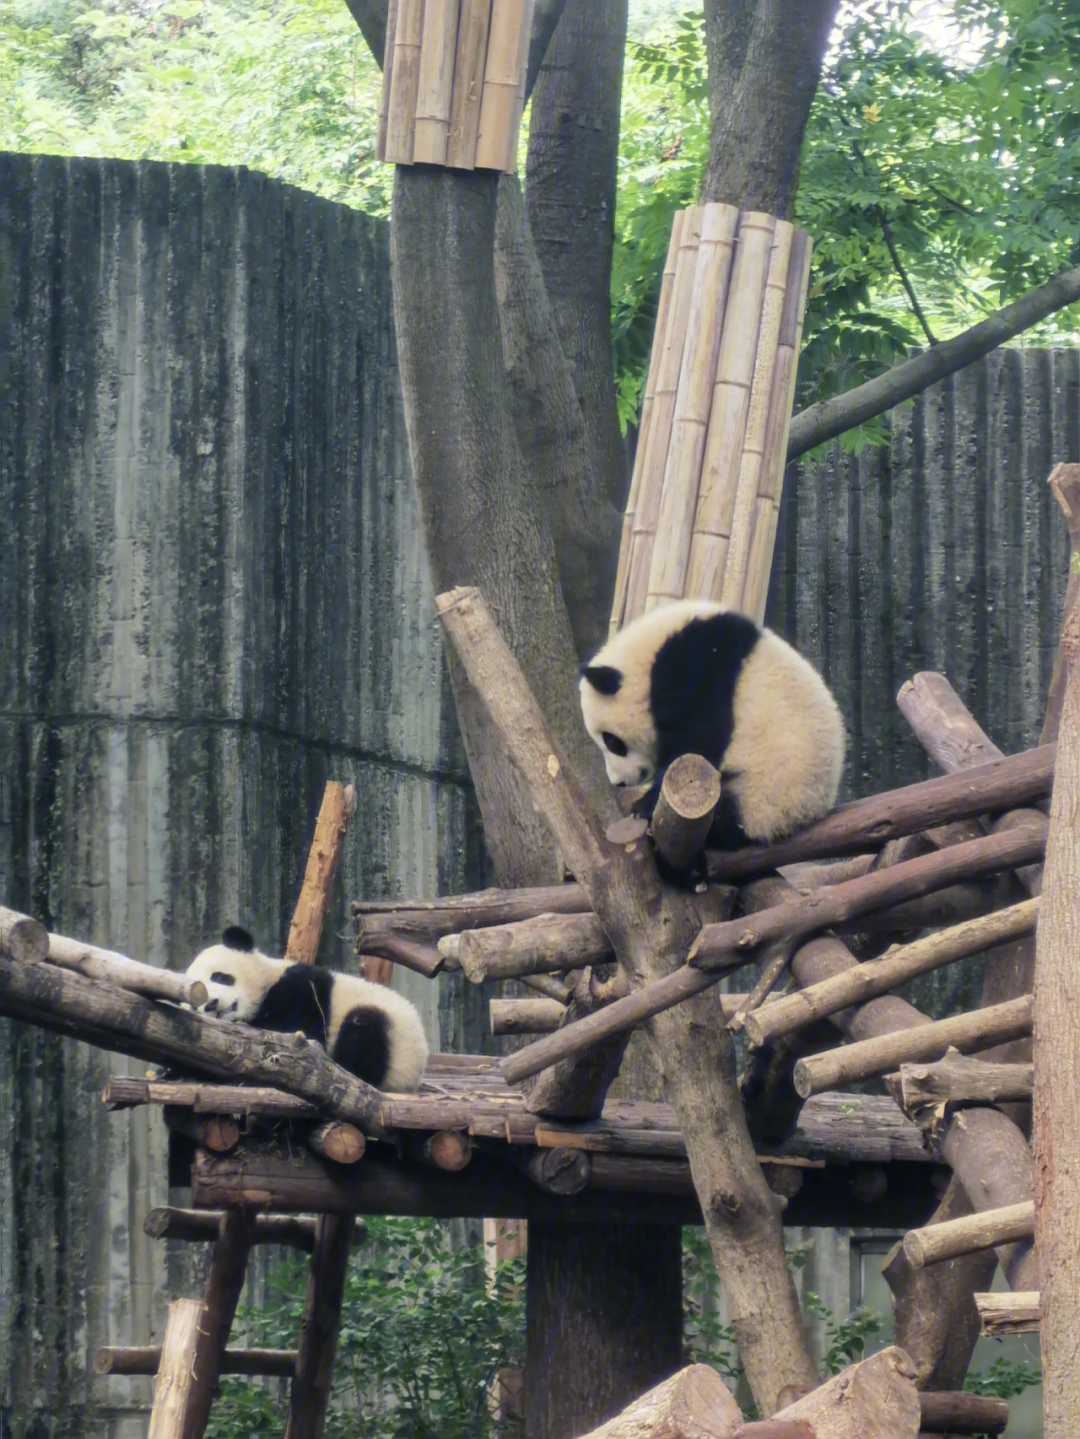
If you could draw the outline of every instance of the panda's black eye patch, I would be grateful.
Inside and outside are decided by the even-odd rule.
[[[211,973],[211,982],[225,986],[232,986],[236,983],[235,976],[220,971]]]
[[[628,753],[628,748],[625,742],[617,736],[608,731],[602,732],[602,738],[606,747],[610,752],[618,757],[625,757]]]

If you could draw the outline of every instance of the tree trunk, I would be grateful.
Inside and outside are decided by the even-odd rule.
[[[1080,1203],[1077,1196],[1080,1153],[1076,1119],[1080,1106],[1080,990],[1076,962],[1080,938],[1080,766],[1080,631],[1074,610],[1063,636],[1070,663],[1061,718],[1058,766],[1052,800],[1041,917],[1037,934],[1035,986],[1037,1063],[1035,1069],[1033,1140],[1036,1172],[1036,1237],[1041,1303],[1040,1334],[1044,1381],[1043,1419],[1045,1439],[1060,1439],[1080,1433],[1080,1367],[1077,1348],[1080,1331]]]
[[[800,151],[811,104],[838,5],[837,0],[760,0],[752,6],[745,0],[705,0],[705,34],[708,59],[711,126],[709,153],[702,184],[701,202],[724,202],[790,219],[797,188]]]
[[[397,167],[392,210],[391,255],[395,320],[407,432],[428,558],[435,590],[475,583],[499,617],[501,629],[592,794],[612,812],[614,808],[597,751],[582,727],[574,683],[575,653],[543,507],[521,455],[511,422],[511,399],[503,365],[493,258],[498,178],[492,171],[453,171],[422,167]],[[486,841],[501,883],[511,886],[560,880],[552,842],[494,728],[451,653],[450,667],[461,727],[484,821]]]
[[[681,1364],[681,1232],[677,1227],[638,1225],[570,1225],[532,1221],[529,1225],[525,1378],[525,1439],[571,1439],[614,1415],[632,1399],[673,1374]]]

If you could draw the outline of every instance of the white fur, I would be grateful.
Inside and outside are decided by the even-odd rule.
[[[743,667],[735,686],[732,738],[719,764],[728,792],[737,799],[742,825],[749,838],[765,843],[780,838],[824,815],[836,803],[845,750],[844,719],[825,683],[809,663],[772,631],[764,630]],[[693,619],[720,614],[725,607],[705,601],[680,601],[648,612],[615,635],[589,663],[617,668],[624,676],[618,694],[603,696],[583,677],[580,683],[582,711],[588,733],[603,751],[609,780],[615,784],[645,784],[654,778],[658,755],[650,701],[652,662],[664,642]],[[617,735],[629,748],[625,758],[611,754],[601,737],[605,731]]]
[[[327,1025],[328,1052],[332,1054],[342,1024],[353,1009],[362,1006],[381,1010],[389,1018],[389,1068],[382,1088],[393,1093],[417,1090],[428,1058],[428,1045],[419,1014],[410,1001],[390,988],[334,970],[330,1010]],[[201,1011],[227,1020],[251,1022],[267,992],[295,961],[271,958],[257,950],[245,951],[219,943],[202,950],[187,969],[189,978],[203,980],[209,996]],[[212,980],[214,972],[233,976],[235,983],[229,986]]]

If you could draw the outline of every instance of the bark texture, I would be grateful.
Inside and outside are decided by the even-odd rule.
[[[1035,985],[1037,1063],[1035,1067],[1034,1120],[1036,1235],[1041,1310],[1040,1335],[1044,1382],[1043,1418],[1045,1439],[1062,1439],[1080,1432],[1080,1152],[1076,1119],[1080,1103],[1080,980],[1077,973],[1077,955],[1080,950],[1080,732],[1080,665],[1076,662],[1080,642],[1074,613],[1067,630],[1071,667],[1066,684],[1059,739],[1059,759],[1051,807],[1043,905],[1037,937]]]
[[[797,189],[799,157],[805,128],[838,3],[829,0],[705,0],[705,32],[709,75],[710,143],[702,187],[702,202],[720,201],[790,219]]]

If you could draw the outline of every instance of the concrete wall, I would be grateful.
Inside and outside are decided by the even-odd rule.
[[[392,340],[386,225],[244,170],[0,155],[0,704],[0,896],[61,930],[178,969],[229,920],[245,922],[268,949],[283,945],[325,778],[354,781],[359,799],[323,956],[340,958],[346,896],[421,895],[465,887],[476,878],[476,832],[422,553],[405,445]],[[94,1345],[160,1341],[167,1280],[165,1247],[142,1236],[145,1211],[167,1200],[164,1133],[158,1114],[106,1114],[99,1098],[104,1078],[126,1062],[0,1019],[0,1388],[7,1431],[17,1435],[142,1434],[148,1380],[87,1380]],[[414,980],[432,1042],[463,1042],[461,1007],[447,1001],[440,1023],[438,987]]]

